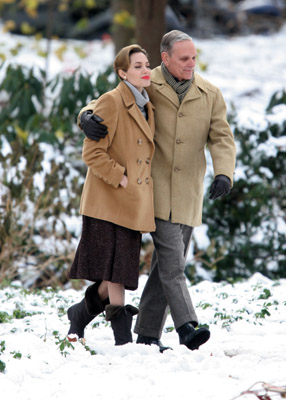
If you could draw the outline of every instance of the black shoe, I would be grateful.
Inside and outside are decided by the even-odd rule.
[[[165,350],[169,349],[173,350],[172,349],[171,347],[164,346],[160,340],[156,338],[151,337],[147,336],[139,335],[138,336],[136,343],[139,344],[151,345],[155,345],[159,347],[159,350],[162,354]]]
[[[210,337],[210,332],[207,328],[203,328],[195,329],[190,323],[186,323],[176,330],[178,331],[179,336],[180,344],[182,344],[189,348],[190,350],[194,350],[200,348],[198,347],[206,342],[207,342]]]

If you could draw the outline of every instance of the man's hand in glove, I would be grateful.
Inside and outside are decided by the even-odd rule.
[[[96,115],[92,113],[93,112],[89,110],[84,112],[83,112],[80,117],[80,125],[83,131],[88,138],[93,140],[98,141],[106,136],[108,133],[107,127],[100,123],[104,120],[103,119]]]
[[[230,193],[231,188],[231,184],[230,180],[227,176],[223,175],[217,175],[214,180],[211,186],[210,191],[209,199],[215,200],[216,199],[220,197],[222,197]]]

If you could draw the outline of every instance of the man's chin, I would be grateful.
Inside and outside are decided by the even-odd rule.
[[[189,80],[192,79],[193,75],[193,71],[189,73],[186,73],[184,77],[185,80]]]

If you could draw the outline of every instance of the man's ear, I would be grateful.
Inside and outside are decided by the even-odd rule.
[[[167,52],[162,52],[161,55],[162,62],[167,66],[169,65],[169,56]]]

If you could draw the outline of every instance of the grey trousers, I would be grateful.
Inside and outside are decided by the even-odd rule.
[[[192,227],[185,225],[173,223],[156,218],[156,231],[152,233],[153,240],[155,248],[152,257],[151,269],[150,274],[143,291],[139,306],[139,312],[136,322],[134,332],[138,334],[160,339],[169,308],[176,329],[187,322],[191,322],[196,326],[198,321],[187,286],[184,272],[187,253],[193,229]]]

